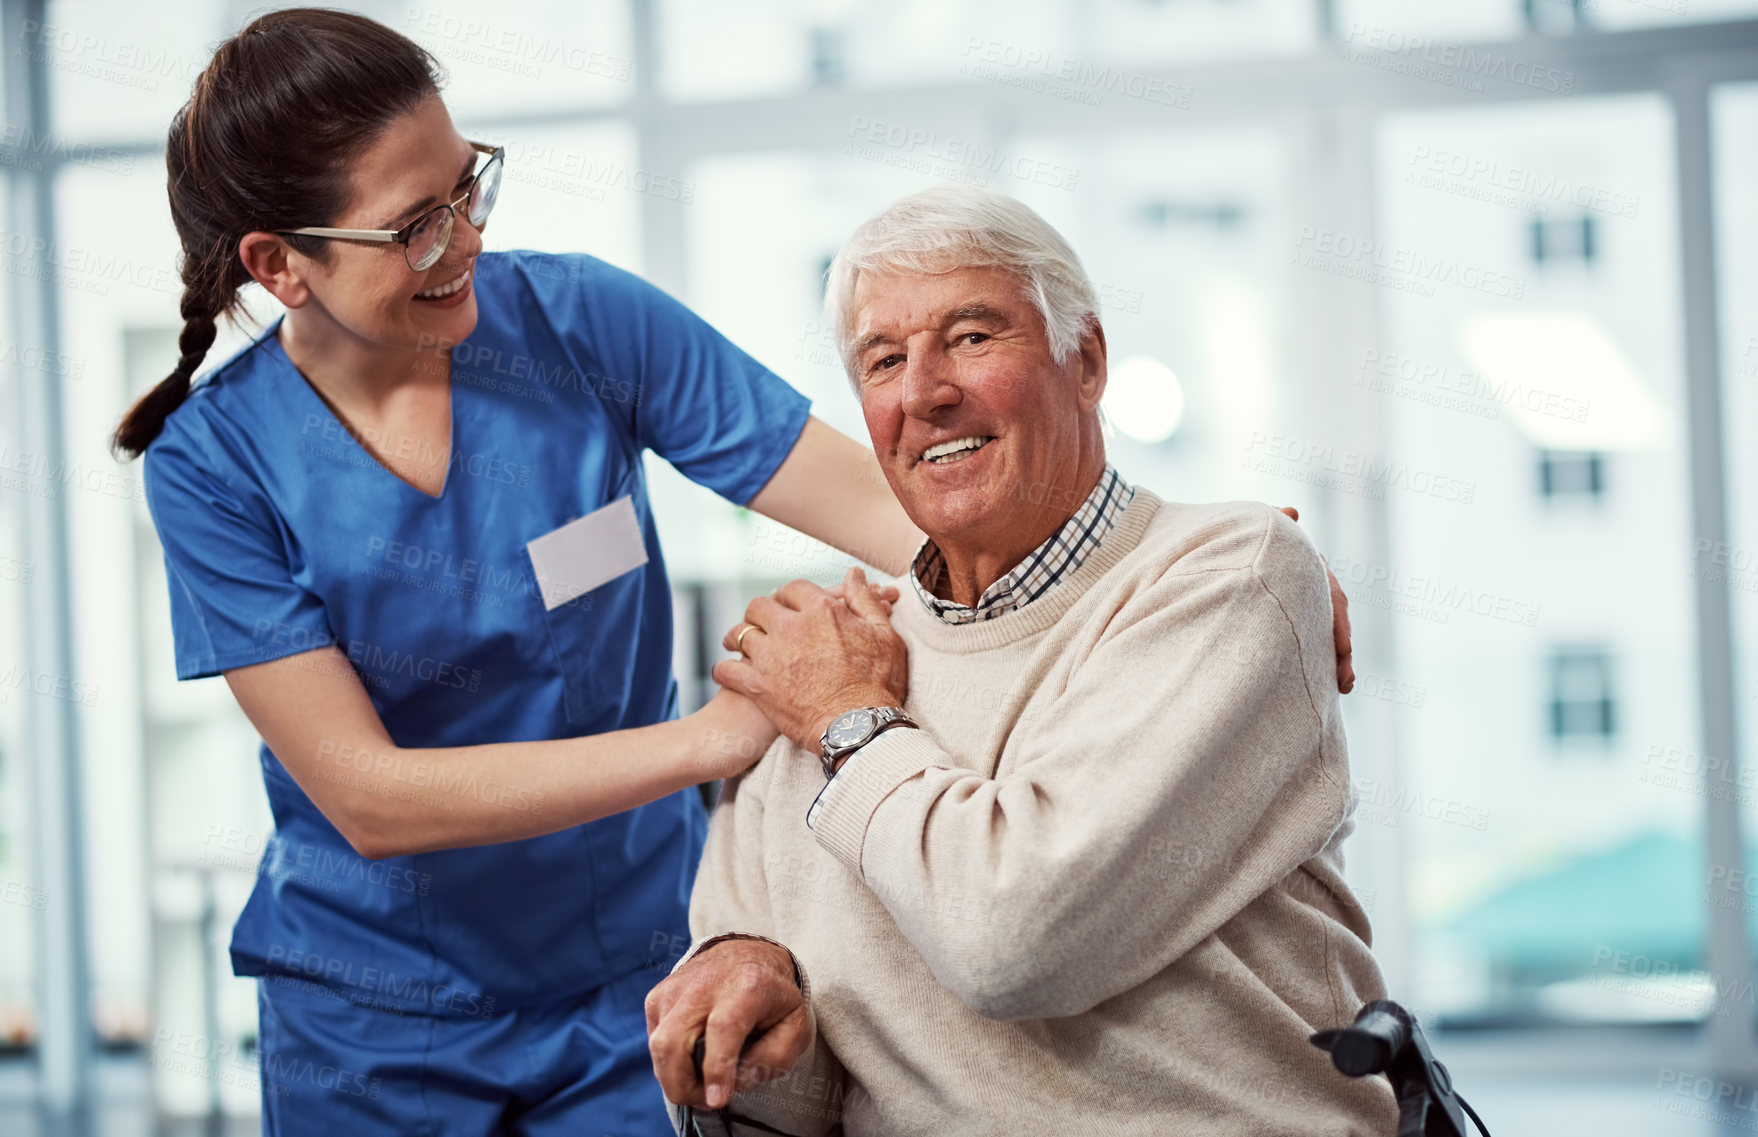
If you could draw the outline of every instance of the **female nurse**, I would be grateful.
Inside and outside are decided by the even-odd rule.
[[[809,416],[807,400],[661,291],[590,256],[483,252],[480,236],[501,180],[501,152],[460,136],[438,94],[438,65],[412,41],[368,19],[338,12],[289,9],[260,17],[221,45],[168,132],[169,196],[183,252],[182,355],[174,372],[133,406],[115,435],[118,449],[144,457],[148,502],[165,553],[179,678],[222,674],[264,741],[259,758],[277,830],[230,945],[235,972],[258,977],[264,1125],[266,1134],[669,1134],[646,1048],[643,997],[687,943],[686,906],[705,826],[697,785],[746,767],[775,736],[759,711],[729,692],[681,720],[671,670],[671,597],[641,469],[646,449],[723,496],[898,573],[920,540],[865,449]],[[192,391],[190,378],[251,280],[285,306],[286,315]]]

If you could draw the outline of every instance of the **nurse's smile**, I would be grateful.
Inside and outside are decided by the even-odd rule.
[[[473,259],[462,273],[452,277],[445,283],[436,287],[416,293],[414,299],[436,307],[455,307],[463,303],[469,295],[474,263]]]

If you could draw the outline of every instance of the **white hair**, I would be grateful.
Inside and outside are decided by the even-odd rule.
[[[852,384],[859,390],[853,350],[853,298],[860,274],[899,272],[937,274],[975,267],[999,267],[1019,277],[1024,293],[1044,322],[1051,356],[1057,364],[1064,364],[1098,320],[1096,293],[1076,254],[1060,234],[1026,204],[999,192],[967,183],[932,187],[901,199],[856,229],[829,267],[825,304],[827,319]]]

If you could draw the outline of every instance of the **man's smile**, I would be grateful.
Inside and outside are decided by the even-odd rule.
[[[958,461],[976,452],[994,440],[993,436],[972,435],[933,445],[923,452],[921,460],[937,464],[942,464]]]

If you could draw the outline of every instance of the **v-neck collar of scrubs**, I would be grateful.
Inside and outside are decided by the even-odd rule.
[[[305,399],[317,406],[317,413],[335,423],[338,428],[348,436],[377,470],[426,501],[436,503],[444,499],[457,449],[458,415],[458,384],[448,375],[447,405],[448,411],[447,449],[441,487],[437,494],[429,494],[393,471],[364,445],[348,424],[344,423],[298,367],[292,362],[278,335],[285,319],[284,315],[277,318],[261,342],[270,355],[297,377]],[[446,358],[449,367],[451,360],[449,353]]]

